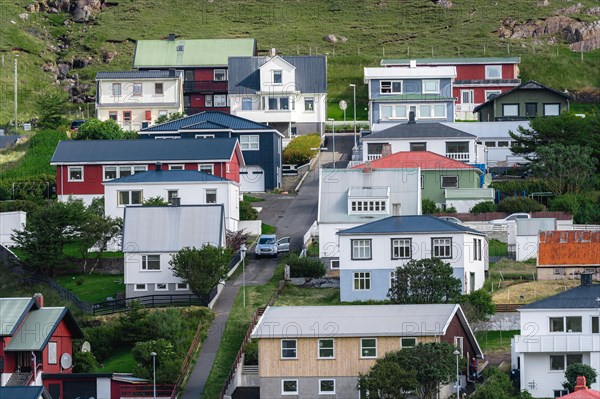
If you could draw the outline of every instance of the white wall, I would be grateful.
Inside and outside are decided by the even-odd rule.
[[[10,236],[16,231],[22,231],[26,224],[26,212],[20,211],[16,211],[12,212],[6,212],[0,213],[0,244],[9,247],[16,245]]]
[[[295,67],[279,57],[274,57],[261,66],[259,70],[260,72],[260,86],[262,91],[277,92],[289,92],[295,90]],[[277,84],[273,83],[273,78],[272,71],[275,70],[282,70],[282,84]]]
[[[141,105],[145,103],[159,104],[176,103],[181,105],[182,92],[181,91],[183,79],[170,79],[160,78],[162,79],[151,79],[124,81],[125,80],[101,80],[98,84],[97,103],[101,106],[106,106],[113,105],[119,107],[125,104],[137,103]],[[121,96],[116,97],[112,95],[112,83],[121,83]],[[142,96],[133,96],[133,83],[142,83]],[[155,94],[155,83],[163,83],[163,95],[159,95]]]
[[[260,96],[256,95],[240,94],[232,94],[230,97],[230,109],[232,114],[241,117],[249,119],[260,123],[277,122],[312,123],[324,123],[326,119],[326,94],[322,93],[305,93],[297,94],[289,93],[290,109],[281,111],[277,110],[265,110],[261,109],[261,101]],[[252,98],[252,110],[242,110],[242,98]],[[312,97],[314,100],[314,111],[305,111],[305,98]],[[291,109],[291,102],[294,102],[294,110]]]
[[[80,200],[87,206],[91,205],[92,201],[96,198],[102,198],[103,196],[104,195],[94,194],[89,194],[85,195],[81,194],[72,194],[68,195],[57,195],[57,197],[58,201],[63,202],[68,202],[70,198],[74,200]]]
[[[319,257],[334,258],[339,256],[339,237],[337,234],[338,231],[347,229],[359,226],[362,223],[338,223],[334,224],[324,223],[319,223],[318,226]]]
[[[446,157],[446,142],[462,142],[469,141],[469,163],[476,163],[477,160],[475,144],[475,140],[466,138],[458,139],[428,139],[430,140],[414,138],[414,139],[399,140],[395,139],[390,139],[387,141],[391,146],[392,153],[403,151],[410,151],[410,142],[427,142],[427,151],[433,152]],[[370,142],[368,136],[362,139],[363,145],[363,160],[368,160],[368,143]],[[382,143],[381,139],[376,141],[372,141],[372,143]]]
[[[124,243],[123,251],[125,252],[124,269],[124,284],[142,284],[171,283],[183,283],[183,280],[174,276],[169,264],[173,253],[160,253],[161,265],[161,270],[142,270],[142,254],[138,253],[129,253],[128,250],[135,249],[135,243]],[[154,255],[155,253],[148,253]]]
[[[97,399],[111,399],[111,378],[97,378]]]
[[[524,261],[531,258],[537,258],[539,248],[538,235],[533,236],[516,236],[516,261]]]
[[[248,221],[239,221],[238,225],[238,229],[241,231],[243,230],[251,235],[260,235],[261,233],[262,221],[260,220],[250,220]]]

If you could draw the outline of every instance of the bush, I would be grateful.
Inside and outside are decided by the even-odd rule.
[[[474,207],[470,209],[470,213],[478,214],[481,213],[492,212],[496,212],[497,210],[497,205],[492,201],[486,201],[478,203],[477,203]]]
[[[79,127],[75,137],[76,140],[119,140],[125,138],[125,133],[117,123],[116,121],[109,119],[105,121],[101,121],[97,119],[89,119]]]
[[[423,199],[422,202],[422,214],[429,214],[438,213],[439,211],[434,201],[429,199]]]
[[[37,211],[40,207],[44,205],[44,202],[38,202],[30,200],[17,200],[13,201],[0,201],[0,212],[4,212],[23,211],[29,214]]]
[[[290,277],[304,277],[319,278],[325,275],[326,271],[326,268],[324,264],[318,260],[305,257],[300,257],[295,254],[290,254],[285,261],[290,267]]]
[[[258,220],[258,213],[256,209],[252,207],[252,204],[248,201],[240,201],[240,216],[239,214],[240,220]]]
[[[521,195],[525,192],[528,194],[535,192],[547,192],[551,191],[548,186],[544,179],[528,179],[524,180],[505,181],[497,182],[492,182],[488,187],[493,188],[498,191],[504,196]]]
[[[507,213],[528,212],[536,212],[545,210],[545,207],[534,200],[530,198],[524,197],[508,197],[499,202],[498,211]]]
[[[74,351],[73,356],[73,372],[78,373],[89,373],[94,371],[98,366],[96,359],[92,353],[88,352]]]
[[[172,384],[176,382],[179,376],[181,361],[177,356],[173,346],[168,340],[161,338],[159,339],[136,343],[132,351],[135,360],[138,364],[134,370],[134,375],[141,378],[151,379],[153,374],[153,360],[149,353],[156,352],[156,382],[160,384]]]
[[[96,326],[92,328],[86,329],[86,337],[90,344],[97,361],[102,362],[114,354],[114,348],[120,346],[120,335],[119,330],[112,325],[108,324],[103,326]]]
[[[600,222],[600,192],[589,192],[591,193],[579,194],[567,194],[558,196],[551,200],[549,209],[552,211],[560,211],[567,212],[573,215],[574,222],[580,224],[594,224]]]
[[[283,163],[288,164],[302,165],[310,161],[311,158],[316,154],[317,150],[311,150],[311,148],[317,148],[321,146],[321,136],[317,133],[299,136],[298,136],[292,140],[284,150],[282,155],[283,159]]]
[[[487,320],[489,315],[493,315],[495,312],[495,306],[491,294],[483,289],[479,289],[468,294],[461,296],[460,301],[467,318],[470,322],[482,320]]]
[[[244,364],[247,365],[258,365],[258,341],[256,340],[249,340],[246,346],[244,354]]]

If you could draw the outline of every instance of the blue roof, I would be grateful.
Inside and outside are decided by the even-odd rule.
[[[44,386],[4,386],[0,388],[0,399],[37,399],[41,396],[44,391]]]
[[[568,290],[541,300],[522,306],[520,309],[588,309],[598,309],[598,304],[597,300],[600,296],[600,284],[593,284],[591,285],[586,285],[578,286]]]
[[[192,125],[197,125],[203,123],[211,123],[217,125],[219,129],[229,129],[233,131],[242,130],[264,130],[275,131],[272,127],[243,118],[217,111],[207,111],[181,118],[176,120],[152,126],[139,131],[140,134],[152,132],[175,132],[184,129],[193,129]]]
[[[485,236],[485,234],[476,230],[429,215],[409,215],[405,216],[394,216],[368,223],[352,228],[340,231],[338,235],[386,234],[405,233],[467,233],[481,235]]]
[[[199,171],[189,170],[168,170],[154,171],[150,171],[142,172],[105,182],[105,184],[124,183],[142,183],[165,182],[218,182],[222,181],[225,182],[230,180]]]
[[[140,162],[195,161],[209,162],[207,161],[224,162],[231,160],[237,144],[237,138],[217,138],[208,140],[190,139],[162,140],[72,140],[59,142],[50,164],[97,163]]]

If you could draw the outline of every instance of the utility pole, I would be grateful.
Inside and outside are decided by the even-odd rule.
[[[15,55],[14,66],[14,115],[15,131],[17,130],[17,126],[18,100],[18,71],[17,62],[19,55],[17,54]]]

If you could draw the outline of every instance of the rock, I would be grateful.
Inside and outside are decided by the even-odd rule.
[[[21,13],[20,15],[19,13],[19,18],[23,21],[28,20],[28,18],[29,14],[27,13]]]
[[[349,40],[344,36],[339,36],[337,37],[340,44],[341,42],[342,44],[347,42]]]
[[[441,6],[445,8],[451,8],[453,5],[454,4],[450,1],[452,0],[433,0],[433,2],[437,5]]]
[[[71,68],[70,64],[64,61],[60,61],[57,63],[58,73],[58,79],[65,79],[67,76]]]
[[[99,0],[75,0],[73,9],[72,14],[76,22],[84,22],[88,21],[91,15],[95,13],[100,11],[102,7],[102,2]]]
[[[578,4],[565,8],[564,8],[557,10],[557,13],[562,14],[575,14],[580,13],[583,7],[584,6],[580,3],[576,3]]]
[[[549,1],[547,0],[543,0],[537,3],[538,8],[539,7],[547,7],[549,5]]]
[[[81,69],[86,67],[90,64],[91,60],[89,57],[83,58],[75,57],[77,58],[74,58],[72,63],[73,67],[73,69]]]
[[[113,51],[105,50],[102,55],[104,64],[105,63],[110,63],[118,54],[118,52],[117,51]]]
[[[59,12],[60,11],[56,8],[53,7],[49,8],[47,12],[51,14],[58,14]]]
[[[37,3],[33,3],[35,4],[30,4],[26,6],[26,8],[27,12],[31,13],[38,12],[39,10],[39,5],[38,7]]]
[[[586,12],[587,15],[596,16],[600,16],[600,7],[595,7],[588,9]]]
[[[338,40],[336,36],[332,34],[329,34],[324,37],[323,36],[323,41],[324,40],[330,43],[337,43]]]

